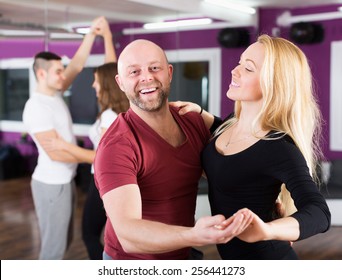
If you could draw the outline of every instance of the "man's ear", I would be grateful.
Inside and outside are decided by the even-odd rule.
[[[173,65],[171,64],[168,65],[168,70],[170,79],[170,83],[172,81],[173,73]]]
[[[38,80],[41,80],[45,78],[46,76],[46,71],[44,69],[40,68],[36,70],[36,75]]]
[[[121,82],[120,76],[117,74],[116,76],[115,74],[115,79],[118,85],[123,92],[125,92],[125,89]]]

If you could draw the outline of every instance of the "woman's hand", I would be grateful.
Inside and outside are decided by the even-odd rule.
[[[66,149],[67,143],[63,138],[59,137],[57,138],[48,138],[41,141],[40,143],[44,150],[48,152],[59,150],[64,150]]]
[[[205,125],[209,130],[211,128],[214,122],[214,115],[213,115],[205,110],[199,105],[195,103],[183,101],[176,101],[174,102],[169,102],[170,105],[175,107],[179,107],[180,109],[178,113],[180,114],[178,115],[183,115],[189,112],[198,112],[204,121]]]
[[[253,218],[251,222],[242,233],[237,236],[240,240],[251,243],[259,241],[268,240],[269,240],[270,232],[271,229],[269,225],[259,218],[256,214],[251,211],[252,215]]]
[[[222,244],[226,243],[232,239],[237,236],[246,229],[252,220],[252,213],[249,209],[244,208],[235,213],[235,214],[227,219],[222,215],[218,215],[212,216],[202,217],[196,222],[195,227],[190,231],[194,232],[194,242],[197,237],[196,243],[197,242],[196,246],[200,246],[210,244]]]
[[[107,36],[112,35],[109,25],[109,24],[105,17],[101,16],[103,17],[98,18],[98,20],[96,26],[96,35],[99,35],[103,37]]]
[[[179,113],[181,115],[183,115],[189,112],[194,112],[201,113],[202,109],[201,106],[195,103],[182,101],[177,101],[173,102],[169,102],[170,105],[175,107],[179,107],[180,108]]]
[[[276,240],[289,241],[292,245],[292,241],[297,240],[300,234],[299,225],[298,221],[292,217],[287,217],[276,219],[272,221],[266,223],[262,220],[254,213],[252,211],[253,219],[249,225],[242,233],[237,236],[240,240],[251,243],[259,241]]]
[[[109,24],[105,17],[101,16],[93,20],[92,24],[90,28],[90,32],[96,35],[104,36],[111,33],[110,29]]]

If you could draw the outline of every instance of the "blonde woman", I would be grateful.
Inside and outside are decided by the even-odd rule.
[[[227,97],[235,102],[234,114],[221,124],[214,133],[212,139],[202,153],[202,165],[208,180],[211,210],[213,215],[220,213],[228,217],[232,215],[239,209],[246,207],[253,212],[254,218],[249,227],[241,234],[228,243],[216,245],[222,259],[294,259],[298,258],[289,241],[300,240],[328,230],[330,225],[330,211],[314,180],[316,165],[321,155],[319,148],[320,114],[313,92],[311,72],[306,57],[298,47],[284,39],[262,35],[244,51],[237,66],[231,71],[232,77]],[[208,127],[217,122],[217,118],[199,108],[198,104],[177,102],[174,104],[181,107],[180,114],[190,111],[200,111]],[[280,195],[286,214],[281,218],[274,217],[275,202]]]

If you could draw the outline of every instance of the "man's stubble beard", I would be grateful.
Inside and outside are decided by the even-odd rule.
[[[137,94],[133,97],[131,96],[127,96],[131,103],[132,103],[139,108],[144,111],[149,112],[155,112],[161,109],[166,102],[170,93],[170,86],[168,87],[160,90],[157,100],[152,103],[150,102],[145,102],[141,99],[139,94]]]

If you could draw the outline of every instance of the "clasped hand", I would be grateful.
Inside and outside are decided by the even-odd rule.
[[[210,217],[203,217],[199,219],[193,229],[197,233],[193,236],[200,236],[197,246],[202,246],[208,244],[217,244],[226,243],[235,237],[241,234],[251,223],[253,219],[253,213],[249,210],[245,208],[240,210],[230,217],[226,219],[223,215],[217,215]]]
[[[267,239],[268,233],[268,225],[264,222],[255,214],[251,210],[244,208],[235,213],[234,215],[226,219],[223,215],[216,215],[212,217],[203,217],[198,220],[196,224],[194,229],[198,231],[203,231],[201,236],[203,237],[202,244],[199,244],[199,246],[210,243],[215,244],[223,244],[228,242],[235,237],[236,237],[243,241],[251,243]]]

